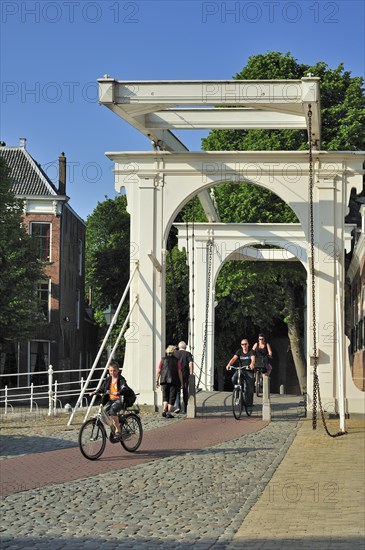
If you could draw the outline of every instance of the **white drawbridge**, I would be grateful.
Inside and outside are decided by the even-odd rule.
[[[138,260],[138,273],[131,282],[131,301],[138,295],[138,301],[131,314],[133,337],[126,336],[125,375],[132,387],[141,394],[140,402],[157,406],[161,397],[154,387],[156,366],[165,349],[165,251],[167,236],[178,212],[193,196],[198,196],[210,222],[195,230],[195,296],[205,298],[207,286],[206,241],[214,238],[213,281],[222,263],[237,254],[250,255],[262,242],[279,246],[291,257],[297,258],[307,270],[309,290],[310,266],[314,265],[316,306],[316,348],[318,359],[322,401],[331,410],[339,411],[339,391],[343,393],[346,412],[362,412],[364,408],[364,393],[357,389],[352,381],[347,353],[348,342],[343,332],[344,320],[344,266],[345,248],[349,247],[351,228],[344,225],[351,189],[359,193],[362,187],[364,152],[320,151],[320,102],[319,79],[310,77],[299,80],[267,81],[234,81],[123,82],[106,76],[99,80],[99,101],[148,137],[154,150],[145,152],[106,152],[115,165],[115,188],[120,192],[125,188],[131,221],[131,271]],[[252,151],[190,152],[174,134],[172,130],[220,128],[235,129],[260,128],[285,128],[308,129],[308,112],[311,112],[311,139],[313,147],[313,208],[314,259],[310,247],[309,151]],[[221,224],[209,192],[211,188],[223,182],[243,182],[258,185],[276,194],[292,208],[299,220],[299,224]],[[206,350],[201,335],[204,324],[205,303],[195,310],[192,330],[194,334],[194,356],[197,363],[204,359],[204,376],[201,382],[205,389],[213,389],[214,330],[208,330]],[[312,386],[313,355],[312,304],[308,299],[307,339],[308,389]],[[214,328],[214,283],[211,288],[208,322]],[[179,242],[185,239],[184,228],[179,226]],[[278,254],[265,250],[260,254]]]

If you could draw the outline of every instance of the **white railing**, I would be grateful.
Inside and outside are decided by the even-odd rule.
[[[43,401],[45,407],[48,401],[48,416],[57,415],[57,406],[61,411],[62,407],[61,398],[72,398],[80,395],[80,390],[83,391],[86,382],[82,376],[78,380],[63,382],[58,382],[57,376],[66,373],[76,373],[80,376],[80,369],[74,370],[63,370],[55,371],[50,364],[48,371],[38,371],[35,373],[26,373],[4,374],[0,375],[0,380],[5,378],[22,376],[37,375],[48,375],[48,384],[36,385],[32,383],[26,386],[8,387],[8,385],[0,389],[0,409],[4,408],[4,414],[6,415],[15,411],[16,407],[25,403],[29,404],[29,411],[38,410],[39,406],[38,402]],[[77,405],[83,408],[88,406],[88,401],[86,397]],[[97,374],[97,378],[91,380],[88,382],[96,385],[99,383],[100,378]],[[74,388],[62,389],[65,386],[75,386]],[[101,367],[94,371],[102,371],[105,370]],[[89,372],[88,368],[83,371]]]
[[[36,386],[33,383],[28,386],[9,388],[6,384],[5,388],[0,388],[0,408],[4,405],[4,414],[8,414],[8,409],[14,411],[14,405],[24,401],[29,401],[30,405],[30,411],[32,411],[34,406],[38,408],[37,400],[48,399],[48,415],[57,414],[57,403],[62,409],[62,403],[59,397],[69,397],[78,396],[75,407],[70,407],[71,412],[68,425],[72,422],[75,413],[78,408],[82,408],[86,405],[88,408],[85,419],[94,401],[93,399],[89,405],[85,393],[91,384],[100,387],[102,380],[105,375],[109,365],[113,358],[129,321],[132,312],[138,301],[138,295],[135,294],[131,307],[107,360],[105,367],[97,367],[112,330],[118,319],[119,314],[124,301],[128,293],[133,278],[138,269],[138,261],[136,261],[128,282],[104,338],[91,369],[81,369],[54,371],[51,364],[47,371],[39,371],[30,373],[0,374],[0,379],[14,376],[18,377],[23,376],[48,375],[48,384]],[[80,380],[63,382],[61,383],[53,379],[56,374],[75,373],[79,374],[84,371],[88,373],[85,381],[82,376]],[[69,386],[74,384],[79,386],[73,390],[60,390],[59,387],[65,385]],[[43,388],[43,391],[34,393],[34,388]],[[27,390],[27,392],[19,395],[19,390]],[[15,392],[10,397],[9,392]],[[96,372],[97,378],[92,377]]]
[[[85,383],[84,387],[81,391],[74,410],[72,411],[68,422],[68,426],[71,425],[75,412],[84,398],[84,394],[87,390],[95,370],[113,327],[116,323],[122,306],[130,288],[133,278],[139,267],[139,262],[136,261],[128,282],[113,317],[110,325],[98,352]],[[123,335],[132,312],[138,301],[138,295],[135,295],[127,317],[124,322],[117,339],[108,358],[102,374],[99,379],[98,389],[100,387],[103,378],[108,369],[110,362],[112,361],[120,340]],[[95,395],[90,405],[90,407],[94,403]],[[89,411],[89,409],[85,416],[85,421]]]

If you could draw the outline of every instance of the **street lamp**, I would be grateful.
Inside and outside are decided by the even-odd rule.
[[[115,309],[113,308],[111,304],[110,303],[107,309],[103,311],[104,318],[107,326],[109,326],[111,323],[115,313]]]

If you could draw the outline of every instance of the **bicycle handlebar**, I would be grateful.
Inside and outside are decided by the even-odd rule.
[[[241,370],[247,370],[249,371],[254,370],[252,369],[248,366],[241,366],[237,367],[232,365],[231,364],[230,369]]]
[[[100,390],[96,390],[94,391],[89,393],[89,396],[97,396],[112,395],[123,396],[123,394],[119,392],[116,394],[111,393],[110,390],[108,390],[105,392],[104,392]]]

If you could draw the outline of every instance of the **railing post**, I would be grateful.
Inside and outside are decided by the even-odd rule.
[[[270,380],[268,376],[263,376],[263,390],[262,411],[262,419],[264,420],[271,421],[271,414],[270,393]]]
[[[34,389],[34,385],[32,381],[30,388],[30,412],[34,411],[33,410],[33,401]]]
[[[52,365],[49,365],[48,374],[48,389],[49,403],[49,407],[48,416],[51,416],[52,414],[53,400],[53,393],[52,389],[53,381],[53,370]]]
[[[56,379],[54,386],[54,393],[53,400],[54,406],[53,413],[55,417],[57,414],[57,384],[58,384]]]
[[[188,404],[186,414],[187,414],[187,418],[195,418],[196,416],[196,401],[195,380],[195,376],[194,374],[190,374],[189,379],[188,400]]]
[[[7,414],[8,402],[8,387],[9,386],[5,385],[5,404],[4,402],[5,406],[5,415]]]

